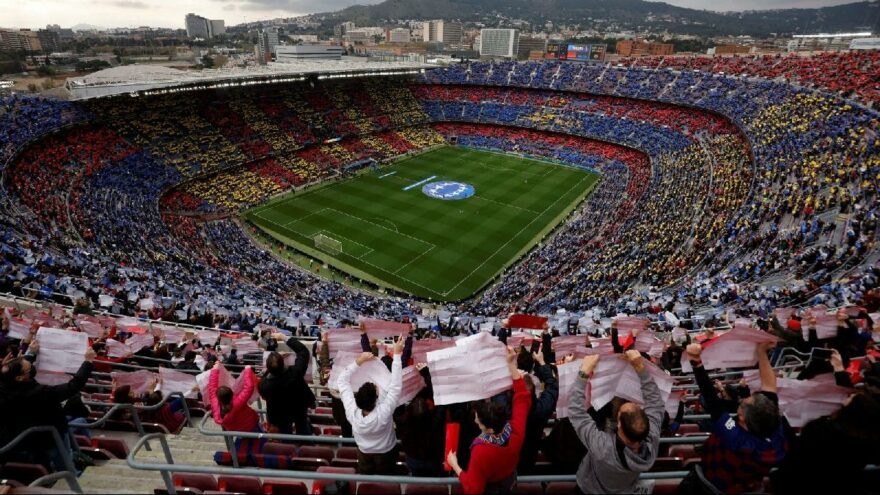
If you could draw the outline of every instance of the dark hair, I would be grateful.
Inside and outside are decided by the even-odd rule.
[[[524,371],[528,373],[532,372],[534,365],[534,359],[532,355],[525,348],[521,348],[523,349],[517,354],[517,368]]]
[[[184,359],[185,361],[190,362],[194,361],[197,356],[196,352],[192,350],[185,352]]]
[[[162,393],[158,391],[154,391],[147,395],[144,402],[148,406],[152,406],[158,404],[163,398]]]
[[[650,429],[649,426],[649,419],[642,407],[638,407],[634,410],[621,410],[618,417],[618,423],[625,437],[632,442],[639,442],[643,441],[648,437]]]
[[[216,394],[217,398],[220,405],[220,412],[221,418],[223,417],[231,411],[234,394],[231,388],[227,386],[221,386],[217,389]]]
[[[390,371],[392,367],[393,362],[393,358],[390,356],[386,355],[382,357],[381,356],[380,360],[388,369]]]
[[[491,429],[496,433],[500,433],[509,419],[504,402],[487,400],[478,401],[474,403],[474,410],[481,423],[487,428]]]
[[[778,406],[770,399],[766,395],[758,393],[753,395],[751,402],[742,402],[744,421],[749,432],[760,438],[766,438],[772,435],[778,429],[780,422]]]
[[[11,361],[3,368],[2,377],[3,381],[9,383],[14,382],[16,378],[23,373],[23,364],[25,360],[24,357],[17,357]]]
[[[378,397],[378,392],[375,384],[368,382],[362,385],[354,395],[357,407],[366,412],[370,412],[375,408]]]
[[[285,368],[284,359],[282,355],[277,352],[271,352],[267,358],[265,365],[270,374],[275,375],[279,375],[283,372]]]
[[[114,403],[121,404],[129,404],[133,402],[130,396],[131,390],[131,385],[122,385],[114,390],[112,399]]]
[[[869,395],[860,392],[852,397],[849,403],[838,411],[835,418],[842,431],[854,438],[859,438],[866,439],[871,442],[876,442],[880,436],[880,430],[876,423],[876,418],[880,417],[880,401]]]

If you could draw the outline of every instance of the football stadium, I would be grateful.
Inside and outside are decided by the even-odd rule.
[[[880,493],[880,255],[877,250],[880,150],[880,52],[873,49],[782,54],[631,56],[609,61],[462,59],[440,66],[420,61],[340,60],[187,71],[143,64],[121,65],[66,79],[64,98],[16,91],[0,97],[0,352],[0,488],[6,493],[470,494],[475,493]]]

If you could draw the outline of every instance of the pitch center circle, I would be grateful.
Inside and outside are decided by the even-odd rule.
[[[467,199],[475,194],[475,189],[472,185],[453,181],[437,181],[426,184],[422,188],[422,192],[426,195],[433,198],[450,201]]]

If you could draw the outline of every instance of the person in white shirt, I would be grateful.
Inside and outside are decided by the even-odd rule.
[[[398,458],[397,440],[393,424],[393,414],[400,396],[402,387],[402,370],[401,357],[405,340],[402,335],[395,343],[393,347],[394,354],[391,369],[391,382],[381,398],[375,384],[371,382],[364,383],[355,394],[351,388],[351,376],[357,368],[367,362],[376,358],[372,353],[366,352],[362,354],[342,372],[338,380],[340,393],[348,421],[351,423],[353,433],[358,449],[358,474],[395,474],[396,462]]]

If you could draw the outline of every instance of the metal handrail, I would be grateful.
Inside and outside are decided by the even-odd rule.
[[[67,481],[72,490],[78,493],[83,493],[76,476],[76,470],[72,460],[70,451],[61,439],[61,435],[55,427],[49,426],[35,426],[27,429],[20,433],[12,440],[2,447],[0,447],[0,456],[7,453],[23,441],[28,436],[39,433],[47,433],[51,434],[55,447],[58,451],[63,461],[65,469],[44,477],[39,478],[32,483],[31,486],[37,486],[36,482],[48,482],[63,478]]]
[[[150,471],[159,471],[164,481],[169,494],[176,495],[177,491],[170,474],[179,472],[218,475],[231,475],[261,477],[269,477],[277,479],[318,480],[407,484],[458,485],[460,480],[456,477],[419,477],[330,473],[311,471],[276,470],[256,468],[241,468],[218,466],[204,466],[175,464],[171,452],[164,434],[154,433],[140,439],[132,448],[126,460],[131,469]],[[167,463],[145,463],[134,459],[139,451],[149,440],[159,440]],[[548,482],[569,482],[576,481],[575,474],[562,474],[564,475],[518,476],[516,481],[533,483]],[[639,478],[644,480],[659,479],[678,479],[686,476],[688,471],[672,471],[668,472],[641,473]]]

